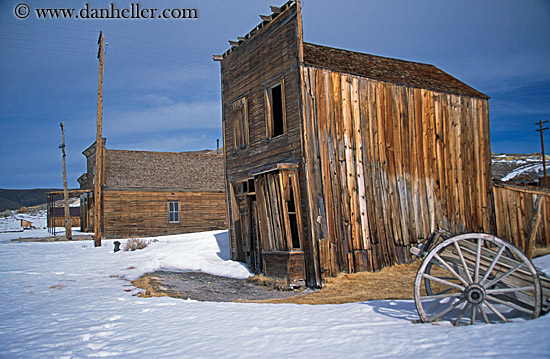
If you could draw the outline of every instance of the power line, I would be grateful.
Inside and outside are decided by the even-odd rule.
[[[73,28],[66,28],[51,26],[45,26],[41,25],[29,24],[28,22],[22,23],[0,21],[0,23],[4,24],[20,26],[29,27],[33,27],[51,29],[57,29],[74,32],[75,31],[88,32],[93,33],[97,33],[97,30],[92,30]]]
[[[2,34],[23,35],[22,36],[42,37],[51,37],[51,36],[47,34],[37,33],[32,34],[26,33],[16,32],[6,31],[2,31]],[[60,39],[79,40],[83,40],[83,38],[73,37],[64,36],[60,36],[56,35],[56,38]]]
[[[109,32],[109,35],[117,37],[123,38],[134,41],[139,42],[150,45],[167,48],[183,52],[204,56],[204,54],[192,51],[186,50],[172,46],[169,45],[156,42],[152,42],[121,35],[114,33]]]
[[[10,38],[0,37],[0,40],[17,41],[30,42],[48,44],[68,45],[73,46],[89,46],[89,44],[85,44],[67,43],[50,41],[38,40],[22,39],[18,39]]]
[[[156,67],[175,71],[179,71],[183,69],[181,68],[174,67],[158,64],[160,63],[153,63],[136,59],[135,57],[131,57],[130,55],[126,55],[112,54],[112,53],[107,56],[110,58],[116,58],[124,60],[130,60],[130,61]],[[203,68],[198,68],[206,72],[201,73],[207,77],[216,78],[218,77],[208,72],[207,73],[207,69]],[[186,65],[189,66],[193,67],[193,65]]]
[[[176,61],[164,58],[167,57],[162,55],[163,54],[158,54],[158,56],[153,56],[145,54],[139,54],[140,57],[147,58],[154,60],[159,60],[160,58],[163,62],[167,62],[180,65],[194,67],[202,70],[206,70],[208,71],[212,69],[195,62],[188,62]]]
[[[18,46],[2,45],[3,48],[13,48],[18,49],[37,50],[55,52],[61,52],[74,53],[85,54],[89,54],[92,52],[88,51],[87,52],[83,51],[76,51],[57,49],[52,49],[38,48],[28,47]]]

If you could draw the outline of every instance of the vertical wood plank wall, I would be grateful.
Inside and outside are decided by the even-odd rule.
[[[496,235],[511,242],[525,252],[528,252],[527,244],[526,242],[529,237],[531,229],[531,222],[535,213],[535,205],[538,197],[542,197],[540,204],[540,214],[541,219],[537,230],[534,245],[537,248],[545,248],[550,247],[550,191],[541,189],[540,190],[527,187],[520,187],[498,183],[493,186],[494,196],[496,227]]]
[[[110,238],[125,236],[159,235],[166,234],[200,232],[227,228],[226,219],[225,193],[221,191],[205,192],[187,192],[115,190],[104,191],[104,236]],[[168,201],[179,201],[180,223],[169,223]]]
[[[237,182],[250,179],[266,167],[282,163],[300,163],[302,158],[299,107],[299,75],[297,63],[298,42],[296,8],[291,7],[253,35],[221,61],[224,146],[229,227],[232,259],[244,261],[244,257],[239,249],[241,242],[236,231],[239,219],[239,214],[232,185]],[[267,87],[281,81],[284,81],[284,97],[286,121],[286,133],[269,139],[267,133],[265,91]],[[242,97],[246,98],[249,129],[249,142],[245,148],[235,148],[231,104]]]
[[[444,228],[456,233],[473,232],[492,232],[492,216],[488,100],[396,85],[311,66],[302,65],[304,149],[310,213],[314,213],[309,234],[319,243],[321,277],[336,275],[335,271],[349,271],[376,270],[389,265],[410,261],[409,247],[439,228]]]

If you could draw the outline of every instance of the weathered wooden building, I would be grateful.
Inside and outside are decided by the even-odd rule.
[[[102,219],[102,234],[107,238],[116,238],[132,236],[147,236],[206,231],[227,228],[223,170],[224,166],[223,156],[212,152],[167,152],[133,151],[105,149],[103,162]],[[81,196],[81,225],[83,231],[93,231],[95,153],[96,147],[95,143],[83,152],[87,160],[87,171],[79,179],[81,189],[88,189]]]
[[[432,65],[404,61],[327,47],[303,42],[300,2],[289,1],[281,7],[271,7],[272,15],[261,16],[262,22],[246,35],[230,42],[232,48],[213,58],[221,63],[224,144],[226,187],[232,258],[250,264],[252,268],[269,276],[286,277],[291,283],[304,281],[309,285],[321,285],[324,278],[342,271],[369,271],[411,260],[408,248],[440,227],[456,233],[493,231],[494,221],[492,213],[488,97]]]

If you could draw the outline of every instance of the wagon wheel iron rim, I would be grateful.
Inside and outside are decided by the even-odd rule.
[[[450,321],[455,325],[506,322],[518,318],[536,318],[540,314],[542,298],[541,286],[536,269],[526,255],[512,244],[492,235],[480,233],[469,233],[447,239],[430,251],[424,259],[415,279],[415,303],[421,322]]]

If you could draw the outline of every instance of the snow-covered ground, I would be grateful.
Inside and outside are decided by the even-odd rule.
[[[550,358],[550,342],[547,338],[550,327],[550,315],[536,319],[511,323],[462,327],[411,323],[418,317],[412,300],[389,300],[333,305],[252,304],[201,302],[169,298],[141,298],[134,295],[138,292],[127,280],[156,269],[189,270],[240,278],[250,276],[246,267],[229,259],[228,236],[226,230],[155,238],[145,250],[113,253],[113,240],[104,240],[102,247],[94,248],[92,241],[25,243],[7,241],[10,233],[4,233],[0,243],[0,358],[83,358],[88,357],[135,358],[402,358]],[[550,257],[535,260],[538,266],[550,272]],[[18,238],[22,233],[11,233],[12,238]],[[36,236],[42,230],[30,231]]]
[[[25,220],[32,223],[33,227],[37,229],[47,229],[46,211],[40,211],[33,213],[16,213],[16,211],[13,211],[12,215],[7,217],[0,217],[0,233],[13,232],[21,232],[25,229],[21,225],[21,220]]]
[[[540,154],[532,153],[534,154],[492,154],[492,172],[493,178],[499,179],[503,181],[509,181],[521,175],[527,175],[534,180],[538,179],[539,174],[542,175],[543,168],[542,159]],[[549,159],[547,158],[547,164]]]

